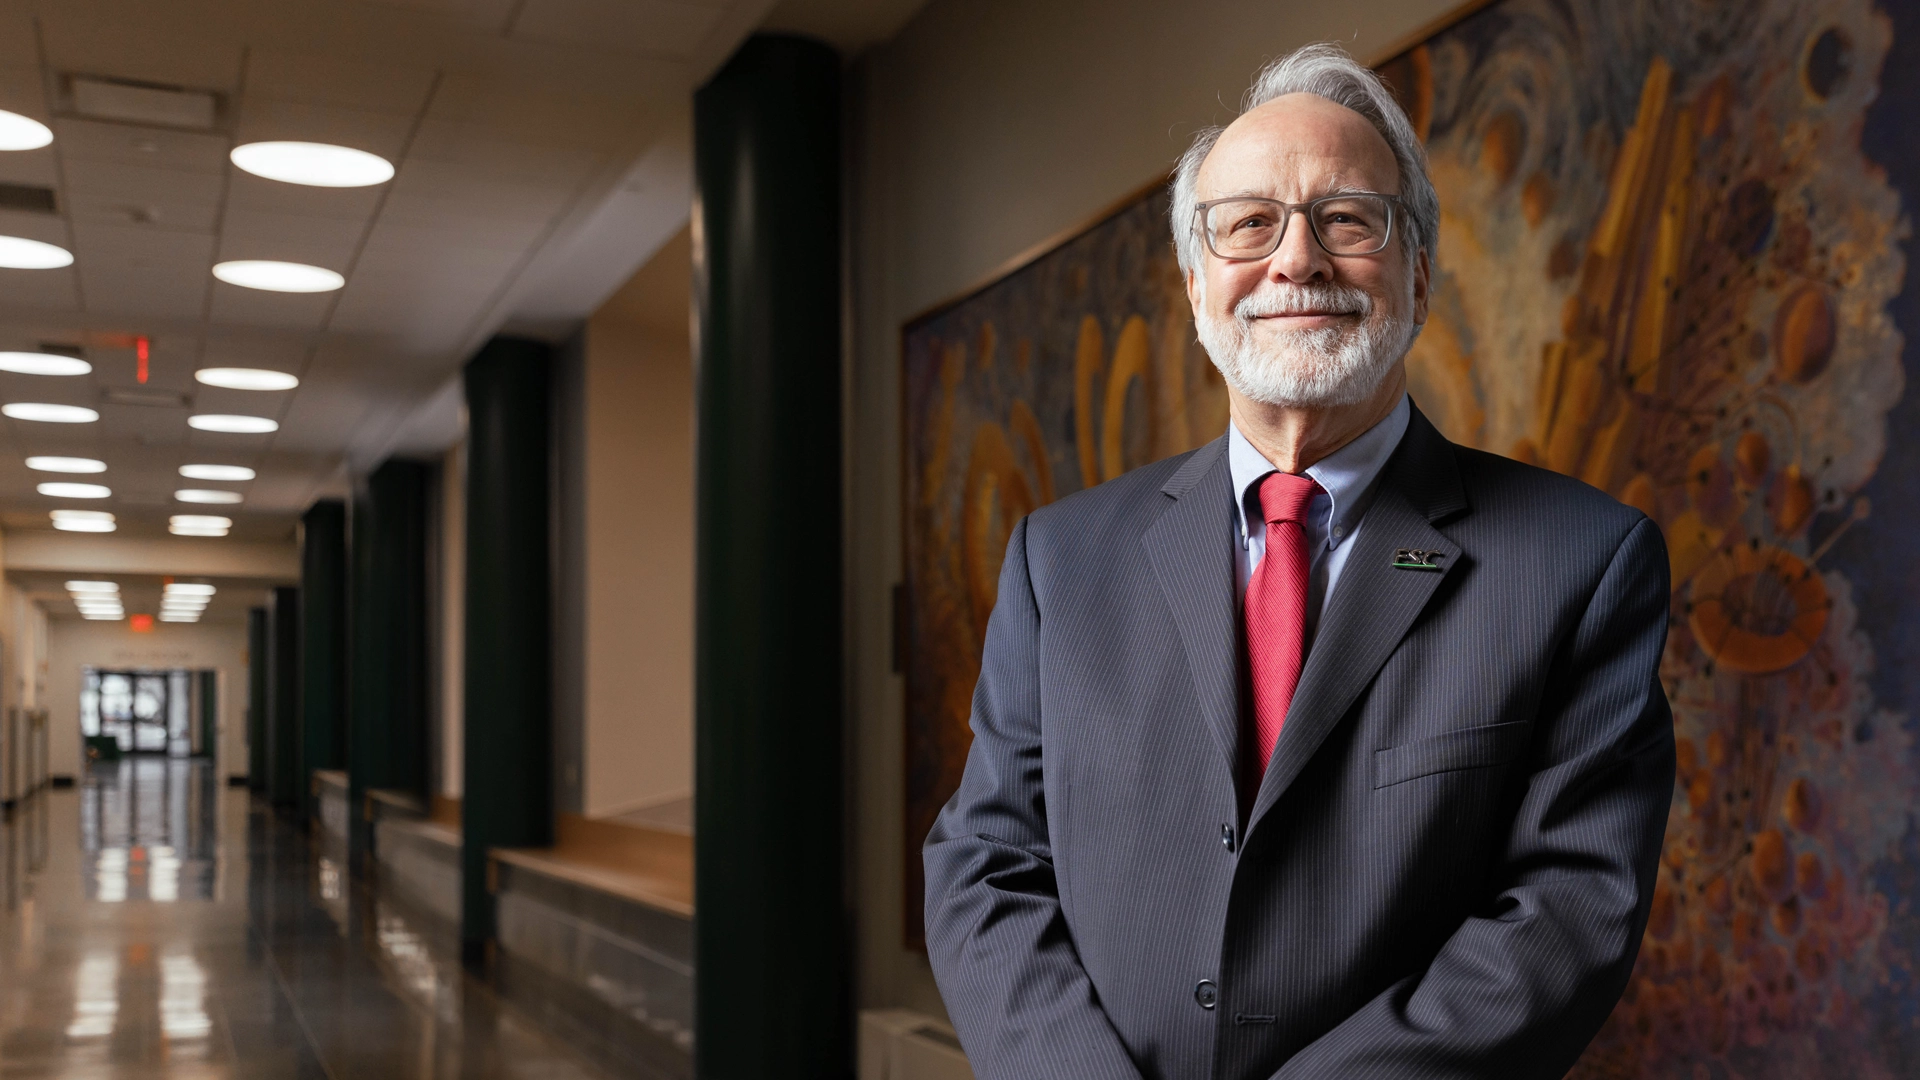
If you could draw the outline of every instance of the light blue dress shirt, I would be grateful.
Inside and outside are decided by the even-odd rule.
[[[1381,470],[1400,443],[1409,425],[1411,405],[1404,394],[1392,412],[1372,427],[1305,471],[1323,489],[1313,497],[1307,512],[1306,532],[1311,556],[1305,639],[1309,649],[1328,598],[1332,595],[1372,497]],[[1228,454],[1233,488],[1237,495],[1236,583],[1238,596],[1243,602],[1250,577],[1264,555],[1266,532],[1258,501],[1258,483],[1277,469],[1229,421]]]

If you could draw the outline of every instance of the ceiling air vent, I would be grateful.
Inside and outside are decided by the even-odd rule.
[[[215,130],[220,116],[220,96],[212,91],[72,74],[67,80],[69,103],[74,114],[92,119],[202,131]]]
[[[57,213],[57,203],[54,190],[46,187],[8,183],[0,183],[0,210],[9,210],[48,214]]]

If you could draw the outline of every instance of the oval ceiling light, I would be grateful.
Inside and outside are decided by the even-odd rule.
[[[391,180],[396,170],[387,159],[371,153],[339,145],[297,141],[270,141],[240,145],[230,152],[231,161],[243,171],[271,180],[316,187],[347,188],[372,186]]]
[[[189,464],[180,466],[179,473],[182,477],[198,480],[243,482],[254,479],[256,475],[255,470],[242,466],[214,464]]]
[[[50,127],[40,122],[16,113],[0,110],[0,151],[20,151],[36,149],[49,145],[54,137]]]
[[[47,403],[21,402],[0,405],[0,415],[19,420],[53,423],[89,423],[97,421],[99,417],[96,411],[85,407]]]
[[[85,375],[92,371],[91,363],[83,359],[57,354],[25,352],[0,352],[0,371],[31,375],[70,376]]]
[[[213,268],[213,275],[221,281],[238,286],[258,290],[289,293],[321,293],[339,290],[344,284],[344,277],[335,271],[306,264],[266,260],[240,260],[218,263]],[[0,247],[0,259],[4,259],[4,247]]]
[[[279,426],[277,422],[269,418],[239,415],[215,414],[201,414],[188,417],[189,425],[198,430],[228,433],[269,433],[277,430]]]
[[[111,497],[111,489],[103,485],[69,482],[50,482],[38,484],[36,489],[40,494],[54,497],[92,499]]]
[[[173,492],[175,499],[181,502],[201,504],[237,504],[243,500],[243,496],[238,492],[204,489],[184,489]]]
[[[62,586],[71,592],[118,593],[119,587],[117,582],[102,580],[67,580]],[[114,516],[110,513],[98,511],[56,510],[50,513],[55,520],[102,520],[110,522],[114,520]]]
[[[272,391],[292,389],[299,385],[299,378],[289,373],[264,369],[223,367],[201,369],[195,372],[197,382],[211,386],[241,390]]]
[[[0,236],[0,268],[19,269],[55,269],[71,265],[75,259],[68,250],[56,245],[20,237]]]
[[[69,474],[95,474],[107,471],[105,463],[96,459],[76,457],[50,456],[29,456],[24,463],[31,470]]]

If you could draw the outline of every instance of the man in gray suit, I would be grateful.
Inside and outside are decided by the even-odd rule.
[[[1201,134],[1176,173],[1172,227],[1202,340],[1231,390],[1231,428],[1220,440],[1039,509],[1013,530],[988,631],[964,780],[925,842],[927,940],[935,974],[976,1074],[984,1079],[1561,1077],[1623,992],[1646,921],[1674,776],[1672,720],[1657,674],[1669,609],[1668,565],[1659,529],[1641,514],[1574,480],[1447,442],[1406,398],[1403,359],[1424,316],[1439,208],[1411,125],[1375,77],[1333,46],[1316,46],[1271,64],[1233,125]]]

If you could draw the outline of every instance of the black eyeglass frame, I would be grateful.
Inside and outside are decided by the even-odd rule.
[[[1325,202],[1360,197],[1381,199],[1387,205],[1387,227],[1377,248],[1363,252],[1335,252],[1326,244],[1311,213],[1306,214],[1311,235],[1323,251],[1334,257],[1365,257],[1378,254],[1391,244],[1397,222],[1406,204],[1398,196],[1372,191],[1352,191],[1329,194],[1301,203],[1294,203],[1254,196],[1236,196],[1196,203],[1194,229],[1200,233],[1206,248],[1214,257],[1231,262],[1254,261],[1271,257],[1283,242],[1294,216]],[[1211,231],[1205,224],[1207,212],[1214,206],[1241,202],[1260,203],[1278,208],[1284,214],[1271,249],[1260,255],[1226,256],[1216,251]]]

